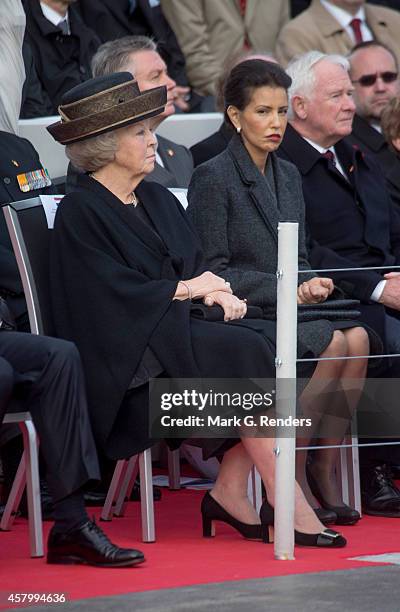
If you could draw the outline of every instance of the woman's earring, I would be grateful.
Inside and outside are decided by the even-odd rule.
[[[236,130],[239,135],[241,131],[241,127],[239,125],[236,129]]]

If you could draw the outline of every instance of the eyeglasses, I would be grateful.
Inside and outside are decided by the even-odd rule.
[[[380,77],[385,84],[391,83],[397,80],[398,76],[397,72],[386,71],[386,72],[372,74],[364,75],[357,80],[353,80],[352,83],[359,83],[363,87],[369,87],[374,85],[379,77]]]

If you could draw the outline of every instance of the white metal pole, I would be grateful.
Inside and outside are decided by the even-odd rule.
[[[277,315],[276,377],[277,381],[276,397],[277,417],[287,419],[294,418],[296,414],[296,369],[297,347],[297,296],[298,262],[298,223],[285,222],[279,223],[278,230]],[[281,560],[294,560],[294,523],[295,459],[295,427],[285,425],[284,429],[277,427],[276,452],[275,527],[274,552],[275,558]]]

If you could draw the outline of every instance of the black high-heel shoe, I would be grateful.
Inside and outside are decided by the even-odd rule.
[[[314,496],[325,509],[332,511],[337,515],[335,522],[336,525],[345,525],[350,526],[355,524],[359,521],[361,517],[358,511],[345,504],[342,506],[335,506],[330,504],[324,499],[320,489],[319,484],[312,474],[309,468],[307,470],[307,479],[311,490]]]
[[[300,532],[296,530],[294,531],[295,539],[295,543],[299,545],[306,546],[332,548],[344,547],[347,543],[345,538],[342,535],[335,531],[330,529],[325,529],[324,531],[314,534],[308,534]],[[260,517],[262,524],[270,525],[274,525],[274,510],[265,498],[260,510]]]
[[[244,523],[236,519],[231,515],[207,492],[203,498],[201,505],[203,532],[203,537],[215,537],[215,528],[214,521],[220,521],[230,525],[240,533],[245,538],[250,539],[261,540],[267,544],[269,541],[269,531],[267,525],[257,524],[250,524]]]

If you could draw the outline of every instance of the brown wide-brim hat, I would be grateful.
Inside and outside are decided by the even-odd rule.
[[[167,99],[167,91],[165,86],[155,88],[141,92],[136,81],[129,72],[119,72],[114,74],[91,79],[75,87],[63,95],[59,111],[62,120],[46,127],[54,139],[61,143],[66,145],[105,133],[161,114],[164,110]]]

